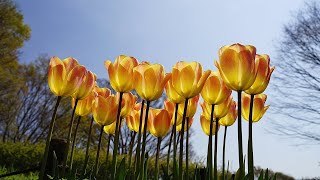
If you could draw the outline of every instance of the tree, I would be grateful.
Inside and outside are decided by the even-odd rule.
[[[320,143],[320,102],[319,98],[320,88],[320,78],[319,74],[320,70],[320,3],[314,0],[313,2],[305,4],[305,7],[296,14],[294,21],[291,22],[284,26],[283,38],[280,41],[278,51],[279,60],[276,68],[278,84],[276,88],[280,94],[277,100],[277,114],[281,114],[289,120],[285,121],[275,121],[277,133],[313,142]]]

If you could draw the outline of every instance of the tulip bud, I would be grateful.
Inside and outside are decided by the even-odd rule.
[[[141,64],[134,68],[134,72],[133,74],[135,83],[135,89],[138,95],[142,98],[148,101],[152,101],[157,99],[160,98],[163,92],[164,88],[165,85],[171,76],[171,74],[165,74],[163,66],[159,64],[152,64],[143,63],[145,64]]]
[[[150,118],[148,118],[148,129],[151,134],[156,137],[163,137],[169,132],[171,125],[171,120],[168,111],[164,109],[158,109],[150,108]]]
[[[258,122],[262,117],[266,111],[269,107],[269,105],[265,107],[265,105],[264,107],[267,97],[268,96],[264,94],[254,95],[253,106],[252,122]],[[242,117],[246,120],[248,121],[249,120],[250,102],[251,96],[247,94],[243,94],[242,97]]]
[[[248,89],[253,84],[257,74],[257,64],[255,63],[256,47],[248,45],[246,46],[239,44],[234,44],[229,46],[223,46],[219,51],[219,61],[215,61],[215,64],[219,71],[222,78],[227,86],[231,89],[237,91],[242,91]]]
[[[248,94],[253,94],[253,95],[257,94],[261,94],[267,87],[269,83],[271,75],[275,68],[276,67],[270,67],[270,59],[268,55],[259,55],[257,54],[255,58],[256,64],[258,64],[257,67],[257,75],[255,80],[253,84],[250,88],[245,91]]]
[[[180,61],[175,64],[172,69],[172,84],[177,93],[181,96],[185,98],[191,98],[199,94],[203,87],[206,80],[210,74],[210,70],[207,71],[203,73],[202,71],[202,67],[200,63],[194,61],[192,62],[188,62]]]
[[[133,74],[133,68],[137,66],[138,65],[138,61],[133,57],[125,56],[126,55],[122,55],[118,56],[113,65],[110,60],[105,61],[104,63],[109,75],[110,83],[113,89],[118,92],[127,92],[131,91],[134,87],[135,79],[134,81]]]

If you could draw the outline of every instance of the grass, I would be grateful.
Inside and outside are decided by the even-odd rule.
[[[19,179],[24,180],[37,180],[38,178],[38,173],[36,172],[31,172],[29,173],[16,175],[8,177],[2,178],[0,179],[3,180],[21,180]],[[11,168],[0,167],[0,173],[1,175],[4,174],[12,172],[16,171],[15,170]]]

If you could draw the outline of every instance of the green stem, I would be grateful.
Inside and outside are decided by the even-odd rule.
[[[238,142],[239,162],[240,174],[240,178],[243,178],[244,176],[243,159],[243,155],[242,138],[242,123],[241,118],[242,120],[241,115],[241,101],[242,91],[238,91]]]
[[[112,136],[112,134],[109,134],[108,137],[107,147],[106,156],[106,164],[105,168],[108,169],[109,155],[110,144]],[[108,170],[106,170],[105,178],[106,180],[109,179],[108,172]]]
[[[67,142],[67,146],[66,151],[63,158],[63,163],[61,176],[64,177],[65,177],[66,165],[67,160],[69,151],[70,143],[70,141],[72,133],[72,129],[74,121],[74,116],[76,108],[78,103],[78,99],[75,100],[74,110],[73,108],[71,119],[69,125],[68,133]],[[72,169],[68,169],[71,171],[72,171]]]
[[[136,161],[135,166],[135,178],[137,174],[138,176],[138,173],[140,165],[140,156],[141,140],[142,128],[143,114],[144,102],[146,101],[142,100],[141,105],[142,103],[140,111],[139,127],[138,138],[137,147],[135,161]]]
[[[172,141],[173,137],[174,130],[173,127],[171,133],[170,137],[168,151],[167,156],[167,160],[166,165],[167,167],[166,166],[167,172],[168,174],[169,172],[169,168],[170,154]]]
[[[210,132],[208,146],[207,164],[207,170],[209,178],[207,179],[211,180],[212,178],[212,141],[213,131],[213,127],[214,109],[215,105],[213,103],[211,106],[210,124]]]
[[[188,103],[188,98],[186,98],[185,101],[183,114],[182,123],[182,127],[180,133],[181,134],[180,141],[180,152],[179,157],[180,155],[179,160],[179,180],[183,180],[183,147],[184,133],[184,129],[186,118],[187,109]]]
[[[84,176],[88,162],[89,158],[89,149],[91,137],[91,133],[94,119],[93,116],[92,116],[90,124],[88,138],[87,140],[86,151],[84,165],[82,171],[81,178],[82,176],[81,180],[82,178],[83,180]]]
[[[161,142],[162,138],[160,137],[158,137],[157,147],[156,158],[155,164],[156,172],[155,171],[156,177],[155,175],[156,178],[154,179],[158,180],[159,178],[159,157]]]
[[[249,179],[252,180],[254,179],[254,169],[253,154],[253,150],[252,133],[252,122],[253,108],[254,96],[256,95],[251,95],[250,102],[249,119],[249,130],[248,147],[248,169]]]
[[[129,161],[128,166],[129,164],[129,171],[131,167],[131,165],[132,155],[134,143],[135,138],[137,133],[135,132],[133,132],[133,136],[132,134],[131,139],[129,151]]]
[[[176,128],[177,119],[178,113],[178,108],[179,106],[178,105],[180,104],[176,103],[175,108],[175,115],[174,119],[173,132],[174,132],[173,137],[174,146],[173,147],[173,179],[177,179],[177,171],[176,166],[177,166],[176,162],[177,164],[176,160],[177,146]]]
[[[215,125],[215,139],[214,154],[214,179],[216,180],[218,179],[217,170],[217,149],[218,145],[217,147],[218,143],[218,124],[219,118],[216,118]]]
[[[222,164],[223,162],[222,169],[222,174],[223,180],[225,179],[225,148],[226,142],[227,128],[229,126],[225,126],[224,136],[223,143],[223,160]]]
[[[48,135],[46,140],[46,144],[44,153],[41,165],[41,169],[39,175],[39,179],[42,180],[44,179],[45,174],[45,170],[48,156],[50,143],[51,141],[54,125],[55,123],[57,110],[58,108],[62,97],[60,96],[58,96],[57,99],[54,109],[52,117],[49,128]]]
[[[118,127],[121,122],[120,121],[121,106],[123,94],[123,92],[120,92],[120,95],[118,104],[118,108],[116,124],[115,137],[113,153],[112,160],[112,166],[111,171],[112,179],[115,179],[116,172],[116,168],[117,160],[116,158],[118,149],[119,139],[119,129]]]
[[[98,173],[98,168],[99,170],[98,166],[99,162],[100,150],[102,138],[104,125],[103,127],[102,125],[100,131],[99,140],[98,147],[96,157],[94,169],[94,176],[96,177]]]
[[[185,123],[187,123],[186,128],[187,128],[186,133],[187,131],[186,140],[186,174],[185,172],[186,178],[184,179],[189,179],[188,176],[189,176],[188,172],[189,168],[188,169],[189,165],[188,167],[189,163],[188,164],[189,160],[189,155],[188,157],[189,153],[189,145],[188,147],[189,143],[189,124],[188,126],[189,122],[189,117],[186,118],[187,122]]]
[[[70,162],[69,166],[71,170],[72,169],[73,163],[74,150],[76,138],[77,137],[77,133],[81,118],[81,116],[79,116],[78,119],[76,126],[76,128],[74,134],[72,145],[71,148],[72,146],[70,158]]]
[[[143,141],[142,144],[141,158],[140,163],[140,173],[141,171],[140,175],[142,176],[140,176],[142,179],[144,172],[144,163],[145,155],[146,139],[146,135],[148,124],[148,114],[150,105],[150,101],[147,101],[146,112],[144,123]]]

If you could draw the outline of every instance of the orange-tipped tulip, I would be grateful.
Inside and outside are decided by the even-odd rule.
[[[223,117],[218,121],[220,125],[226,126],[230,126],[233,125],[236,120],[237,116],[236,102],[234,101],[233,100],[229,108],[227,115]]]
[[[104,126],[112,124],[117,118],[116,113],[117,115],[118,106],[116,98],[114,95],[111,95],[106,98],[102,96],[98,95],[95,99],[93,103],[92,111],[93,115],[95,121],[102,126]]]
[[[170,78],[167,83],[165,87],[166,93],[167,96],[170,101],[174,103],[179,104],[184,102],[185,98],[178,94],[174,88],[172,84],[172,78]]]
[[[163,66],[159,64],[152,64],[144,63],[139,65],[134,68],[134,73],[133,73],[135,89],[138,95],[142,98],[148,101],[152,101],[158,99],[162,95],[164,88],[165,85],[171,76],[171,74],[170,73],[166,74],[165,73]]]
[[[187,126],[188,124],[188,128],[189,130],[192,125],[194,118],[189,118],[188,122],[186,121],[184,129],[184,131],[187,131]],[[181,124],[182,120],[182,116],[180,115],[178,115],[178,119],[180,119],[180,124],[177,123],[176,130],[176,131],[180,132],[182,128],[182,122]]]
[[[150,108],[150,118],[148,118],[148,129],[151,134],[156,137],[163,137],[169,132],[171,125],[171,120],[168,111],[164,109],[158,109]]]
[[[133,109],[137,99],[137,96],[133,95],[130,91],[129,93],[124,93],[122,98],[122,102],[121,109],[120,117],[124,117],[130,114],[130,113]],[[117,101],[120,97],[120,95],[118,92],[117,95]]]
[[[174,104],[171,100],[170,102],[168,99],[164,101],[164,107],[168,112],[171,120],[174,116],[175,110],[175,102]]]
[[[265,107],[265,105],[264,107],[267,97],[268,96],[264,94],[254,95],[253,106],[252,122],[258,122],[262,117],[266,111],[269,107],[269,105]],[[246,120],[248,121],[249,119],[250,101],[251,96],[247,94],[243,94],[242,97],[242,117]]]
[[[90,92],[92,93],[84,99],[78,101],[76,111],[75,109],[75,114],[77,114],[79,116],[85,116],[89,115],[92,111],[92,104],[95,98],[95,96],[94,92]],[[76,101],[73,97],[72,99],[72,108],[74,108],[75,102]]]
[[[186,115],[186,117],[192,118],[196,112],[198,104],[199,98],[200,96],[198,95],[196,96],[195,96],[188,101],[188,105]],[[178,112],[182,117],[184,109],[184,104],[186,103],[182,103],[180,104],[179,105]]]
[[[225,101],[218,105],[215,105],[214,110],[214,118],[221,118],[225,116],[228,112],[230,106],[232,102],[232,98],[230,95]],[[202,111],[203,109],[203,114],[206,118],[206,119],[210,120],[211,114],[211,110],[212,106],[209,104],[205,102],[203,102],[202,104],[201,102]]]
[[[101,88],[97,86],[96,86],[93,91],[94,93],[95,91],[96,96],[101,96],[105,98],[106,98],[111,95],[111,93],[110,89],[106,88]]]
[[[239,44],[235,44],[228,46],[223,46],[219,51],[219,61],[215,61],[215,64],[219,71],[226,85],[231,89],[237,91],[242,91],[248,89],[254,82],[256,77],[257,71],[257,65],[255,62],[256,49],[254,46],[246,45],[246,46]]]
[[[257,71],[257,75],[255,80],[253,84],[250,88],[245,91],[247,94],[251,94],[255,95],[256,94],[260,94],[264,92],[264,91],[267,87],[269,83],[271,75],[275,68],[276,67],[270,67],[270,60],[269,56],[265,54],[263,55],[259,55],[257,54],[255,58],[255,60],[258,65]]]
[[[94,89],[96,77],[95,76],[91,71],[86,71],[86,72],[83,78],[82,82],[80,86],[71,96],[75,99],[81,100],[82,99],[86,98],[92,91]]]
[[[137,66],[138,65],[138,61],[133,57],[123,55],[119,55],[121,56],[118,56],[113,65],[110,60],[106,60],[104,63],[105,66],[108,71],[110,82],[111,85],[114,90],[118,92],[127,92],[131,91],[134,87],[135,79],[134,81],[133,74],[133,68]]]
[[[116,122],[115,120],[112,124],[105,126],[104,127],[104,132],[110,135],[115,135],[116,123]],[[120,126],[122,126],[123,122],[123,119],[122,121]]]
[[[48,84],[51,91],[57,96],[69,96],[73,94],[80,86],[83,80],[83,78],[86,72],[86,68],[84,66],[80,66],[78,62],[74,59],[70,57],[63,60],[61,60],[57,57],[55,56],[50,59],[50,62],[48,70]]]
[[[131,131],[135,131],[135,132],[139,133],[140,114],[141,105],[143,104],[139,103],[137,104],[135,104],[134,108],[130,113],[130,114],[126,116],[126,122],[128,127]],[[144,129],[144,125],[145,113],[143,113],[143,117],[141,118],[143,118],[141,131],[142,133]],[[144,106],[144,110],[146,109]]]
[[[200,117],[200,122],[203,132],[208,136],[210,136],[210,119],[206,119],[206,118],[202,113]],[[212,128],[212,135],[215,135],[216,130],[214,125]],[[220,127],[218,123],[218,129],[219,131],[219,127]]]
[[[202,71],[202,67],[200,63],[194,61],[192,62],[179,61],[173,66],[172,71],[172,84],[177,93],[185,98],[191,98],[199,94],[203,87],[206,80],[210,74],[211,70],[208,70],[203,73]]]
[[[201,95],[204,100],[205,101],[209,104],[213,104],[217,105],[221,103],[227,99],[231,94],[232,91],[226,86],[218,71],[214,71],[216,72],[211,72],[205,83],[201,92]]]

